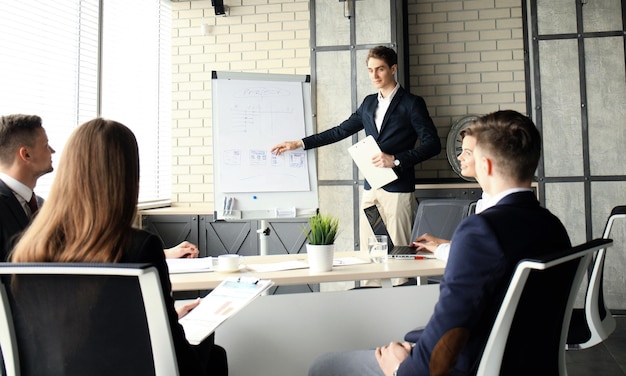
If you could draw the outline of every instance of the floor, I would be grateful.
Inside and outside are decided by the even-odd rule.
[[[615,316],[617,323],[616,329],[607,340],[589,349],[566,352],[566,357],[568,376],[626,376],[626,315]]]

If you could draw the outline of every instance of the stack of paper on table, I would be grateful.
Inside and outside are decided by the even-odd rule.
[[[202,300],[200,304],[178,322],[183,326],[187,340],[192,344],[197,345],[212,333],[218,326],[244,307],[263,292],[273,285],[272,280],[263,280],[252,277],[232,277],[228,278],[222,282],[206,296]]]
[[[170,274],[181,273],[198,272],[202,272],[213,271],[213,259],[210,257],[205,257],[201,258],[184,258],[166,259],[166,261],[168,268]]]
[[[310,267],[307,262],[298,260],[290,260],[279,262],[269,263],[247,264],[246,268],[252,271],[259,272],[270,272],[287,270],[302,269]]]

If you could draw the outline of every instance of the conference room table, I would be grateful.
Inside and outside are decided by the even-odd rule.
[[[325,272],[312,272],[307,268],[272,271],[253,271],[248,269],[246,265],[269,264],[277,265],[295,261],[306,262],[307,254],[291,254],[256,256],[242,256],[240,272],[226,273],[216,271],[175,273],[169,274],[173,291],[209,290],[214,288],[226,278],[236,276],[251,276],[262,279],[271,279],[275,286],[293,285],[366,280],[381,280],[382,287],[391,287],[391,278],[417,278],[420,285],[420,279],[432,276],[442,275],[445,267],[445,262],[434,259],[391,259],[386,263],[371,263],[365,252],[353,251],[349,252],[335,252],[335,260],[344,261],[345,264],[334,265],[331,271]],[[350,264],[354,260],[361,260],[366,263]]]
[[[430,317],[439,294],[438,284],[424,284],[390,288],[377,288],[329,290],[317,292],[262,295],[224,322],[215,332],[215,342],[225,348],[228,355],[229,373],[233,375],[261,375],[284,376],[305,375],[314,358],[323,352],[365,348],[372,348],[402,339],[406,332],[416,327],[424,326]],[[367,255],[357,251],[335,253],[335,260],[363,262],[358,264],[334,265],[331,271],[315,273],[306,268],[276,271],[257,272],[249,270],[245,265],[271,264],[306,261],[307,253],[260,256],[242,256],[242,268],[237,273],[203,272],[171,273],[170,277],[173,289],[178,291],[214,289],[224,279],[235,276],[271,279],[276,286],[358,281],[380,279],[383,287],[391,287],[391,278],[422,278],[443,274],[445,262],[434,259],[410,260],[390,259],[386,264],[370,263]]]

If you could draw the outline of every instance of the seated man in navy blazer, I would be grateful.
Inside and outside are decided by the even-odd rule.
[[[481,353],[518,260],[569,248],[571,244],[567,232],[558,218],[541,206],[530,187],[540,156],[541,145],[539,132],[529,118],[516,111],[497,111],[479,118],[467,129],[466,134],[477,138],[474,153],[477,179],[484,191],[488,193],[491,206],[482,212],[468,217],[461,222],[453,235],[448,262],[440,287],[440,294],[432,316],[423,330],[410,332],[405,337],[406,342],[394,342],[376,349],[324,354],[315,361],[310,370],[310,376],[355,375],[366,376],[471,374]]]

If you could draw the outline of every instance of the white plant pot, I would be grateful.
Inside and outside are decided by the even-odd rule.
[[[334,244],[326,245],[316,245],[306,244],[307,253],[310,272],[324,272],[331,271],[333,264],[334,248]]]

